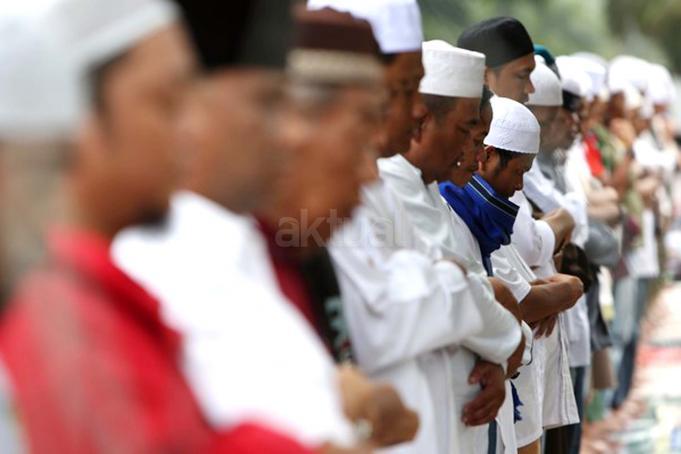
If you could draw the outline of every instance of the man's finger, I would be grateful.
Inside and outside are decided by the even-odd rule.
[[[503,401],[498,397],[496,398],[474,412],[470,414],[465,415],[466,420],[471,421],[475,421],[480,420],[486,418],[489,414],[498,412],[499,408],[503,405]]]

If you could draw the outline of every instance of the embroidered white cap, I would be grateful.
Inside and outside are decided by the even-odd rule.
[[[540,62],[538,56],[536,66],[530,77],[533,85],[535,89],[534,93],[530,94],[527,105],[534,106],[542,106],[555,107],[563,105],[563,99],[561,81],[555,73],[544,64]]]
[[[483,144],[510,151],[528,154],[538,154],[540,144],[540,126],[535,116],[527,107],[520,103],[510,99],[495,96],[491,100],[493,115],[489,132]]]
[[[91,98],[90,71],[97,66],[119,55],[149,34],[174,21],[177,16],[174,6],[164,0],[24,0],[20,2],[13,0],[0,0],[0,104],[0,137],[19,140],[43,140],[69,137],[74,133],[90,106]]]
[[[580,97],[585,98],[590,101],[593,99],[594,95],[592,88],[592,83],[591,79],[580,63],[572,57],[565,56],[561,56],[556,59],[556,64],[561,76],[563,90]]]
[[[485,64],[485,56],[480,53],[459,48],[441,40],[431,40],[423,43],[423,62],[426,76],[422,79],[419,89],[420,93],[449,97],[474,98],[481,97],[484,80]]]
[[[583,71],[588,75],[591,81],[590,90],[590,97],[592,98],[600,96],[606,84],[607,74],[607,67],[596,61],[596,60],[580,56],[574,56],[570,57],[575,64],[580,66]]]
[[[349,13],[359,19],[363,19],[370,23],[379,46],[384,54],[395,54],[405,52],[415,52],[420,50],[423,42],[423,26],[421,18],[421,11],[416,0],[308,0],[307,7],[311,9],[331,8],[344,13]]]
[[[642,93],[644,93],[648,90],[649,82],[649,78],[650,64],[644,60],[631,56],[624,55],[614,58],[610,64],[608,76],[608,83],[612,94],[624,91],[626,84],[632,85]]]
[[[660,105],[668,105],[674,102],[676,98],[676,89],[671,74],[667,68],[658,64],[651,64],[650,67],[648,91],[648,95],[653,104]]]

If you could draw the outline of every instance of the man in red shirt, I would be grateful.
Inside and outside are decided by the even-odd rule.
[[[112,2],[89,0],[53,0],[36,8],[32,1],[0,12],[0,56],[5,57],[0,72],[0,153],[10,165],[2,180],[13,182],[13,174],[28,175],[43,183],[33,193],[44,206],[51,207],[50,227],[44,259],[17,287],[0,324],[0,350],[6,366],[31,453],[85,453],[104,452],[149,453],[159,452],[304,453],[309,451],[282,436],[248,423],[222,433],[209,427],[178,370],[178,336],[161,321],[158,304],[110,261],[109,241],[121,229],[132,224],[162,222],[178,172],[173,133],[175,120],[195,64],[174,7],[161,0],[128,0]],[[29,151],[45,160],[16,159]],[[4,194],[10,207],[13,194]],[[38,105],[30,101],[45,96]]]

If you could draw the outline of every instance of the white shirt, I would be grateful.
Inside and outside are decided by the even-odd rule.
[[[524,182],[523,193],[539,207],[544,213],[548,213],[557,209],[563,208],[569,212],[575,223],[575,227],[572,233],[571,242],[582,248],[588,239],[588,220],[585,200],[579,194],[571,192],[566,194],[560,192],[552,181],[545,177],[540,168],[539,163],[535,160],[530,170],[524,176]]]
[[[420,171],[409,163],[403,156],[398,155],[391,158],[379,160],[380,175],[390,196],[400,201],[403,211],[395,223],[413,226],[413,247],[435,260],[451,257],[456,259],[466,267],[470,289],[477,302],[483,321],[483,332],[466,337],[461,343],[462,347],[447,356],[447,361],[440,364],[443,386],[450,386],[454,391],[455,416],[454,421],[459,437],[459,443],[450,446],[447,452],[457,449],[467,453],[486,452],[487,442],[487,426],[472,428],[462,425],[460,418],[462,407],[479,393],[479,387],[468,385],[468,376],[477,359],[476,356],[505,367],[507,360],[517,347],[521,337],[520,327],[514,316],[494,300],[494,294],[481,262],[479,248],[466,225],[456,223],[456,216],[440,195],[436,182],[427,186],[423,183]]]
[[[244,420],[259,422],[290,436],[309,446],[317,446],[329,441],[346,444],[352,441],[351,428],[343,416],[335,366],[320,341],[304,319],[278,290],[264,242],[251,219],[233,214],[197,194],[182,191],[173,197],[167,227],[162,230],[129,229],[116,238],[112,251],[115,261],[160,301],[163,318],[182,335],[182,370],[209,422],[216,427],[230,427]]]
[[[482,320],[466,278],[458,266],[448,261],[435,260],[415,250],[400,247],[413,241],[407,225],[394,226],[399,210],[399,200],[388,198],[380,181],[363,190],[363,204],[357,211],[353,220],[333,237],[329,249],[337,269],[346,320],[359,366],[372,377],[390,382],[398,389],[406,403],[419,412],[420,426],[416,440],[389,451],[394,452],[427,453],[445,452],[458,443],[458,435],[452,429],[455,416],[452,390],[449,385],[448,349],[455,350],[462,340],[482,330]]]
[[[551,336],[537,339],[534,343],[532,364],[528,369],[526,378],[521,376],[517,384],[519,393],[527,395],[528,418],[516,424],[518,443],[522,445],[536,440],[542,429],[562,426],[579,422],[569,368],[569,350],[566,325],[568,315],[562,312],[558,318],[558,322]],[[557,273],[552,259],[555,246],[555,235],[546,222],[532,219],[532,207],[523,192],[517,192],[511,200],[520,206],[512,237],[513,251],[518,253],[523,262],[533,270],[528,274],[524,268],[518,265],[527,279],[546,278]],[[531,401],[537,399],[537,406]]]

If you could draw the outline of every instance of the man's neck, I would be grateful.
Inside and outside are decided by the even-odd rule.
[[[425,186],[427,186],[434,182],[436,179],[426,170],[421,161],[416,154],[410,151],[403,155],[406,160],[413,166],[419,170],[421,174],[421,178]]]

